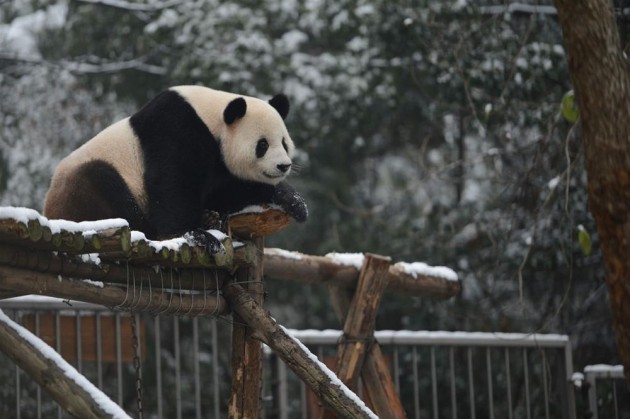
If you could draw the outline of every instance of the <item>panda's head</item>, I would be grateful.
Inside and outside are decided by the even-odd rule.
[[[237,97],[231,100],[224,109],[222,115],[225,128],[220,137],[220,146],[224,162],[227,168],[232,174],[241,179],[275,185],[284,179],[290,173],[292,165],[292,159],[295,147],[289,135],[284,122],[289,110],[289,103],[286,96],[279,94],[267,102],[259,99],[248,97]]]

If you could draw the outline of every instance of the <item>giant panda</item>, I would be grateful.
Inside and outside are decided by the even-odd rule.
[[[284,123],[289,110],[288,98],[280,93],[268,101],[198,86],[176,86],[162,92],[133,115],[111,125],[63,159],[55,170],[45,200],[43,212],[47,217],[83,221],[112,218],[125,218],[131,229],[143,231],[148,238],[161,239],[199,230],[203,214],[212,211],[224,217],[249,205],[267,203],[276,204],[300,223],[307,219],[307,206],[302,198],[284,180],[291,171],[295,147]],[[211,235],[204,235],[209,245],[218,245]]]

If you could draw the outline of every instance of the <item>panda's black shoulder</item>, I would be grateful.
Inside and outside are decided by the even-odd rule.
[[[143,106],[140,110],[130,117],[130,123],[134,131],[138,136],[141,141],[146,138],[152,138],[166,127],[170,127],[179,131],[186,130],[201,132],[207,131],[207,128],[198,116],[193,107],[188,103],[184,97],[174,90],[167,90],[160,93]]]

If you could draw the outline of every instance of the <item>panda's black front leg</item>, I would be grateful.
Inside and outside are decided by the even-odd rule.
[[[282,181],[276,186],[272,198],[272,203],[278,205],[290,216],[299,222],[305,222],[308,216],[308,209],[305,201],[301,195],[297,192],[285,181]]]

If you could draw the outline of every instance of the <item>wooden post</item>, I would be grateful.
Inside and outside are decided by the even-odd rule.
[[[329,286],[329,294],[334,310],[344,324],[344,333],[343,340],[339,345],[336,364],[339,378],[352,388],[356,388],[358,376],[361,375],[363,387],[371,401],[376,414],[381,418],[405,418],[406,416],[381,350],[377,342],[372,340],[373,336],[377,311],[383,291],[387,286],[387,276],[391,258],[366,254],[355,292],[353,293],[339,287]],[[328,411],[323,411],[320,417],[328,419],[335,417]]]
[[[253,331],[236,311],[233,315],[232,344],[232,391],[228,411],[229,418],[256,419],[260,417],[262,393],[262,346],[260,341],[252,337]],[[255,263],[251,266],[240,268],[237,274],[237,281],[243,284],[255,302],[262,306],[264,289],[262,281],[263,271],[262,259],[264,242],[262,237],[253,238],[257,251]]]

